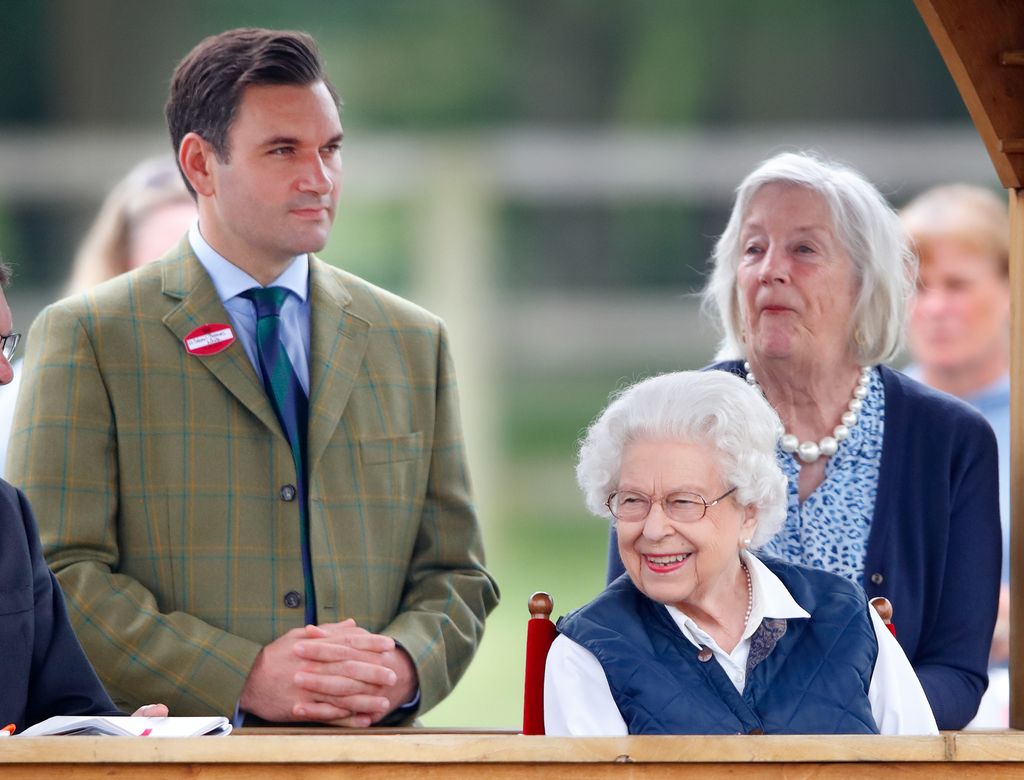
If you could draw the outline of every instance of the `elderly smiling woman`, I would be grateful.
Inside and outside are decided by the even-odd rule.
[[[615,519],[619,551],[626,571],[594,601],[562,619],[548,659],[545,686],[545,726],[548,734],[599,735],[641,734],[818,733],[935,734],[937,729],[926,697],[898,643],[869,606],[862,588],[838,575],[752,554],[777,532],[786,514],[786,481],[774,457],[780,419],[756,390],[739,378],[723,372],[679,372],[645,380],[625,390],[590,428],[580,449],[577,477],[590,511]]]

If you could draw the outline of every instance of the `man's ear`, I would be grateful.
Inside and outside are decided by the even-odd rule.
[[[184,174],[197,194],[210,197],[214,192],[213,168],[216,161],[215,152],[211,144],[194,132],[190,132],[183,137],[179,148],[178,157],[179,163]]]

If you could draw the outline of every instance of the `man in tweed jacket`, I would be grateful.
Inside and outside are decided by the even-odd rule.
[[[47,309],[32,326],[26,372],[9,459],[9,473],[37,506],[45,554],[63,586],[76,632],[114,700],[130,707],[145,701],[165,701],[175,715],[247,712],[269,721],[319,721],[353,726],[408,721],[444,697],[463,673],[479,642],[485,617],[497,602],[497,590],[486,571],[466,474],[455,386],[443,325],[434,315],[308,255],[324,246],[334,217],[341,177],[341,129],[336,100],[312,40],[303,34],[235,29],[200,43],[176,69],[166,113],[181,167],[199,207],[199,221],[168,257]],[[293,314],[280,314],[285,326],[298,321],[288,353],[300,376],[304,363],[310,415],[305,458],[309,551],[317,626],[304,626],[304,567],[299,542],[301,473],[260,378],[252,332],[256,321],[249,300],[228,290],[240,277],[251,287],[292,284]]]

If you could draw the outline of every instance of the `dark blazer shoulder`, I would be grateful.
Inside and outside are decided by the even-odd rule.
[[[9,594],[14,591],[31,591],[33,586],[32,559],[38,545],[38,535],[31,514],[24,511],[22,507],[25,500],[19,490],[4,480],[0,479],[0,591]]]
[[[4,479],[0,479],[0,512],[6,513],[9,512],[20,512],[21,501],[24,500],[21,491],[12,485]]]

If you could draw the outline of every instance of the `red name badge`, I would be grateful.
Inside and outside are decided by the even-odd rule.
[[[235,336],[230,325],[224,324],[212,323],[199,326],[185,336],[183,340],[187,351],[194,355],[204,356],[218,353],[229,347],[235,340]]]

